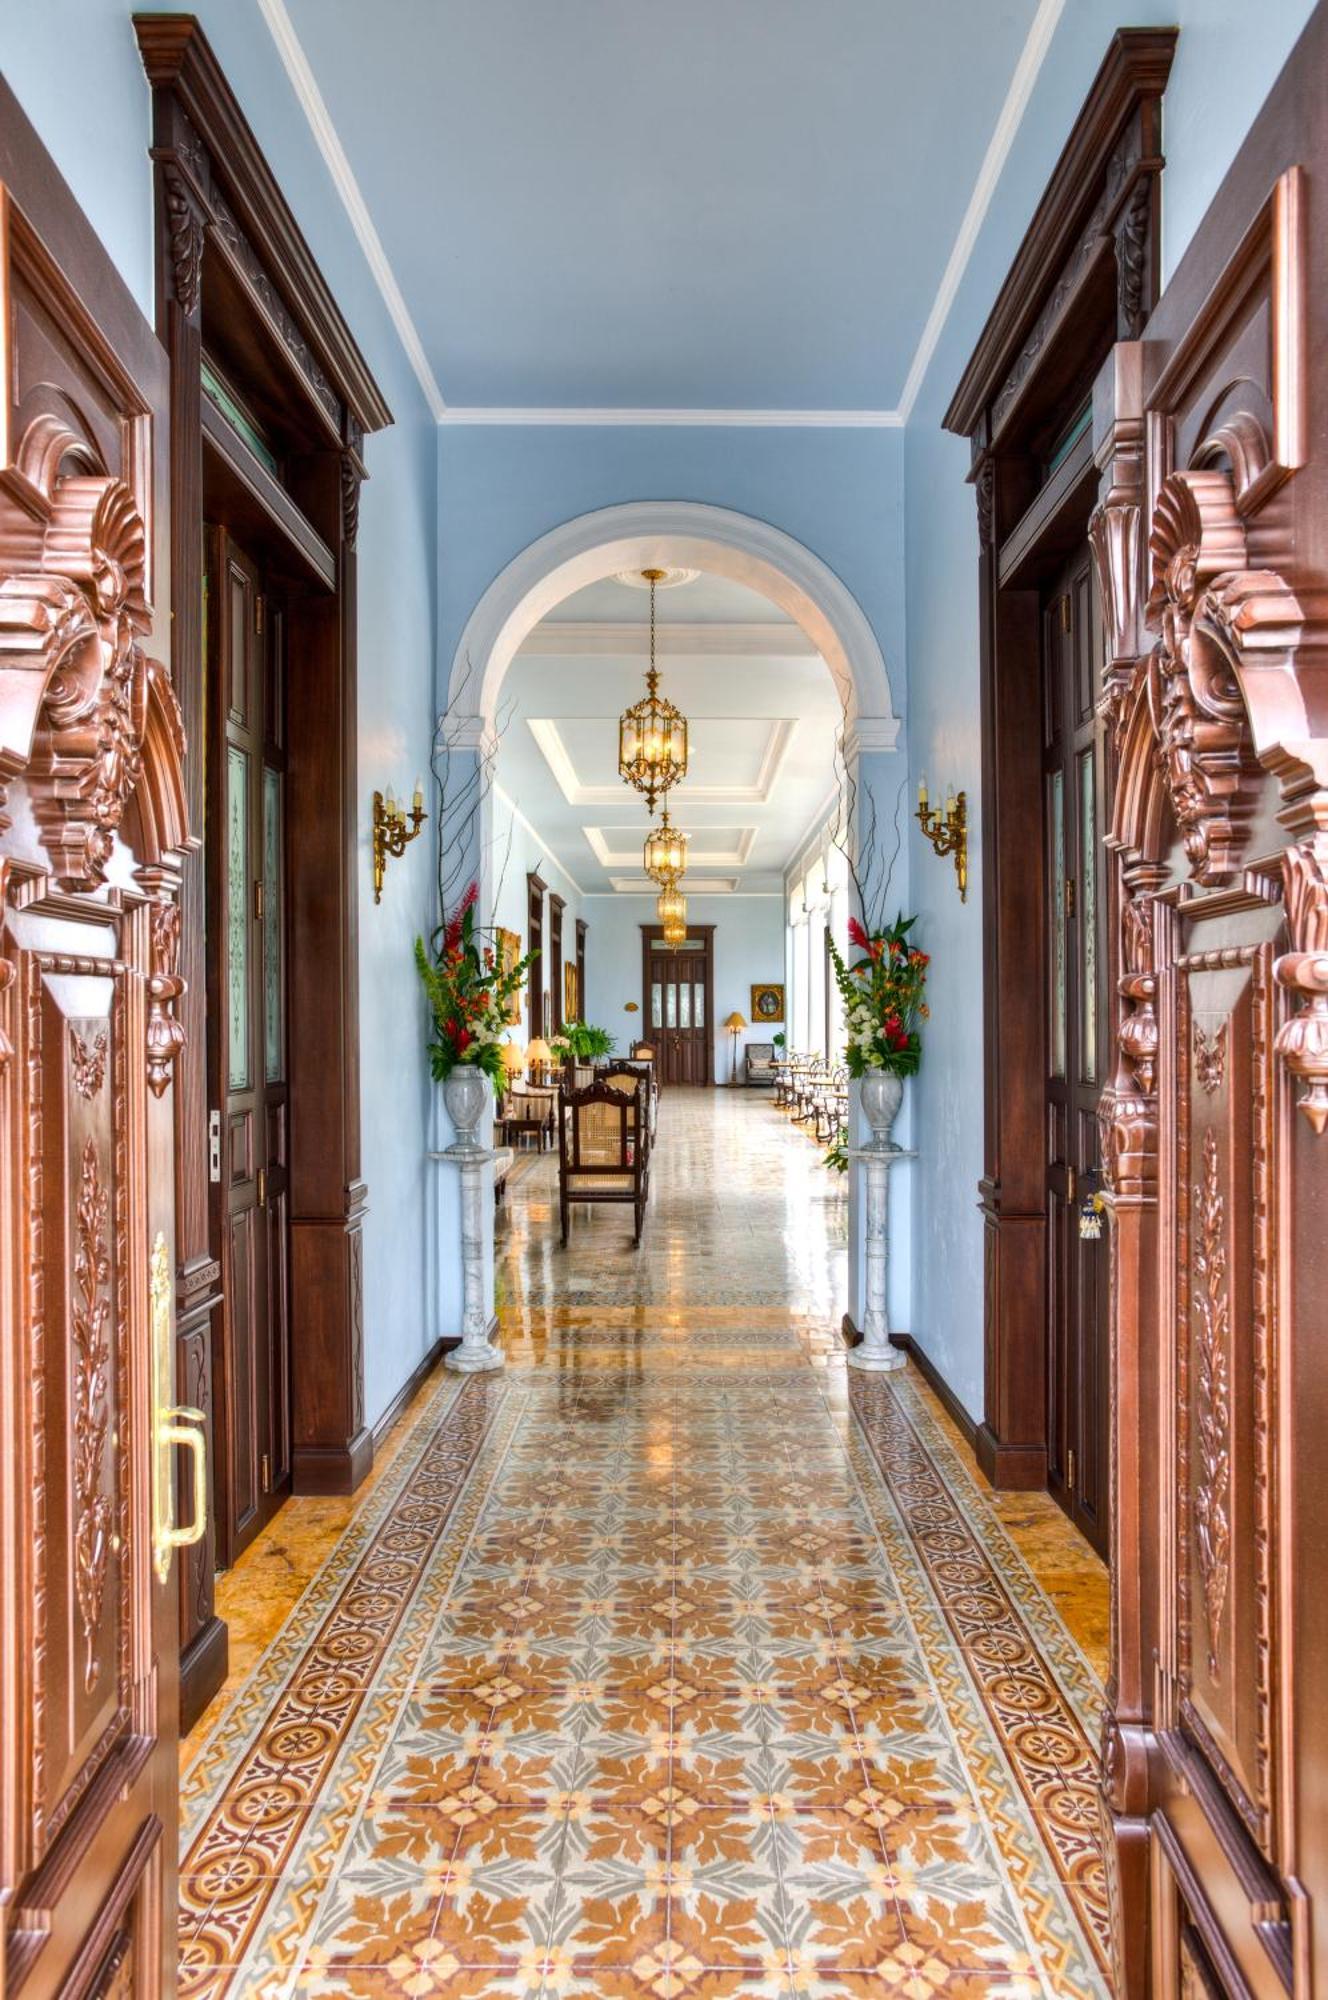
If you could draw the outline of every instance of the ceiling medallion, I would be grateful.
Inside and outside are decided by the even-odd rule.
[[[688,835],[672,827],[666,802],[660,824],[649,832],[644,843],[643,864],[646,875],[666,889],[675,886],[686,872]]]
[[[652,568],[641,573],[650,586],[650,651],[646,696],[621,716],[618,767],[623,780],[643,794],[652,813],[657,800],[686,775],[688,764],[688,722],[681,712],[658,692],[658,671],[656,663],[656,587],[663,572]]]
[[[635,589],[646,589],[653,574],[657,588],[663,590],[682,586],[691,582],[700,574],[699,570],[673,566],[647,570],[629,570],[616,573],[615,580],[628,587]]]

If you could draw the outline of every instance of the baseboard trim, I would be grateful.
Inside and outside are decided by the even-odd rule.
[[[318,1497],[347,1496],[354,1493],[372,1468],[374,1453],[373,1433],[366,1426],[344,1444],[329,1445],[297,1446],[293,1454],[292,1490],[295,1495]]]
[[[372,1432],[372,1442],[375,1455],[388,1432],[409,1405],[417,1396],[440,1365],[445,1354],[462,1344],[460,1336],[439,1337],[428,1350],[375,1423]]]
[[[977,1453],[977,1425],[942,1376],[924,1350],[909,1333],[891,1333],[889,1337],[892,1345],[908,1355],[960,1431],[970,1449]],[[863,1336],[847,1312],[842,1317],[841,1329],[846,1345],[852,1347],[859,1345]]]
[[[1047,1453],[1045,1445],[1013,1445],[1002,1443],[986,1423],[978,1428],[975,1446],[978,1465],[994,1489],[1009,1491],[1044,1491],[1047,1486]]]
[[[180,1735],[187,1735],[204,1712],[226,1679],[229,1662],[229,1635],[226,1623],[214,1615],[182,1653],[180,1659]]]

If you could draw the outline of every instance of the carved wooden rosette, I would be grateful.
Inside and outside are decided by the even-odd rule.
[[[1221,598],[1220,585],[1245,568],[1245,538],[1229,473],[1220,470],[1175,472],[1164,482],[1155,507],[1149,541],[1152,573],[1147,615],[1161,635],[1150,664],[1148,688],[1152,720],[1174,812],[1194,879],[1206,887],[1228,880],[1240,860],[1256,778],[1248,716],[1229,650],[1220,640],[1211,616]]]

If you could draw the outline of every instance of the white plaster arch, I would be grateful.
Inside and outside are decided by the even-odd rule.
[[[503,678],[522,643],[538,622],[574,591],[625,569],[675,565],[706,570],[748,586],[774,602],[801,627],[826,662],[844,701],[847,722],[862,735],[862,748],[894,749],[900,729],[884,659],[873,629],[854,596],[832,570],[800,542],[770,524],[732,510],[686,501],[638,501],[594,511],[567,521],[524,548],[490,584],[470,615],[453,658],[445,708],[456,719],[472,714],[480,727],[494,725]]]

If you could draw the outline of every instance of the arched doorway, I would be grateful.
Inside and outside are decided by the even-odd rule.
[[[441,706],[453,753],[482,760],[492,752],[507,672],[531,633],[564,599],[604,579],[649,567],[694,569],[744,586],[767,599],[805,635],[831,676],[839,703],[839,754],[826,774],[827,789],[836,780],[859,802],[879,798],[881,825],[891,823],[904,775],[900,722],[880,644],[860,605],[835,573],[804,545],[766,523],[730,510],[680,500],[622,505],[574,518],[523,549],[494,580],[470,614],[451,663]],[[486,801],[463,834],[469,849],[463,878],[478,881],[480,915],[486,924],[493,918],[493,843],[491,814]],[[850,1185],[848,1314],[859,1319],[862,1235],[859,1188]],[[448,1244],[453,1226],[449,1193],[440,1192],[440,1318],[449,1320]],[[908,1273],[906,1196],[898,1212],[895,1296],[906,1290]],[[493,1260],[491,1237],[483,1256],[487,1306],[492,1307]]]

